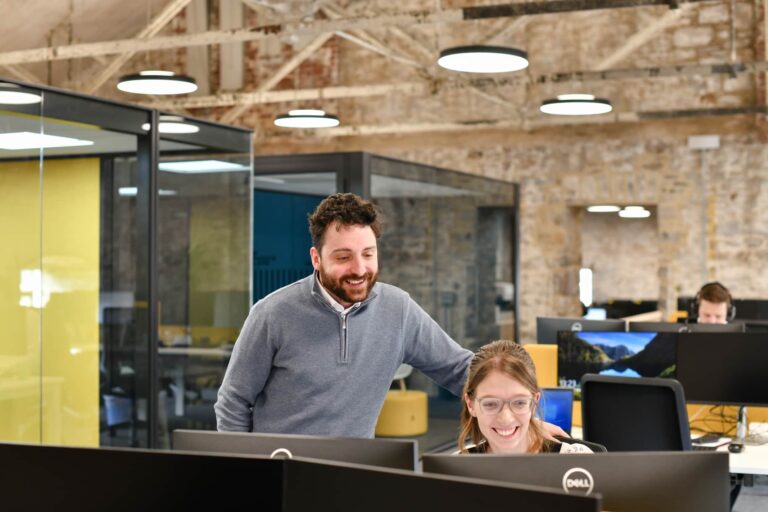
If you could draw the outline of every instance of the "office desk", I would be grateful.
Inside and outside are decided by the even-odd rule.
[[[728,452],[727,445],[719,447],[717,451],[729,453],[729,471],[734,474],[757,475],[768,475],[768,444],[758,445],[751,445],[747,444],[744,448],[743,452],[736,454]],[[582,439],[582,431],[581,427],[573,426],[571,436],[577,439]]]

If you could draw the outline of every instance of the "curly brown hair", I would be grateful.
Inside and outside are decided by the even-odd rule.
[[[330,225],[337,223],[336,230],[344,226],[351,226],[355,225],[370,226],[376,238],[380,237],[381,229],[380,212],[374,204],[352,193],[338,193],[327,197],[322,201],[308,218],[311,237],[313,245],[319,252],[323,244],[325,232]]]
[[[478,350],[470,364],[469,373],[464,389],[462,398],[463,404],[460,421],[461,426],[458,441],[459,453],[468,453],[466,442],[468,438],[477,447],[484,439],[476,418],[471,415],[466,402],[466,398],[474,399],[477,386],[493,371],[498,371],[520,382],[534,395],[540,392],[537,380],[535,365],[530,355],[521,345],[509,340],[498,340],[485,345]],[[542,431],[537,421],[533,421],[539,404],[535,404],[532,413],[532,420],[529,426],[529,433],[530,437],[529,452],[536,453],[541,451],[545,439]]]

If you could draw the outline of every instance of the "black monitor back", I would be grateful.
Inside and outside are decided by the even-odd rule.
[[[342,463],[319,464],[311,461],[290,460],[286,467],[286,511],[331,510],[336,511],[349,510],[370,512],[415,511],[451,511],[502,510],[506,509],[540,511],[597,512],[601,509],[599,496],[571,496],[561,490],[532,485],[516,484],[467,478],[409,473],[405,471],[366,467]]]
[[[745,324],[741,322],[733,322],[726,324],[707,324],[691,323],[685,324],[681,323],[661,322],[628,322],[628,328],[629,332],[661,332],[665,333],[704,332],[745,332]]]
[[[602,494],[604,510],[620,512],[678,512],[685,511],[708,512],[724,512],[729,508],[729,470],[727,454],[712,452],[642,452],[633,453],[503,455],[481,455],[459,456],[425,454],[423,458],[424,472],[454,475],[523,484],[540,485],[560,489],[587,490],[590,480],[594,491]]]
[[[245,489],[258,498],[258,510],[280,510],[284,487],[283,466],[286,461],[204,454],[190,454],[132,449],[82,448],[0,444],[0,476],[3,510],[53,511],[70,509],[84,512],[95,511],[117,512],[191,510],[236,510],[242,508]],[[225,492],[213,492],[211,485],[222,485]]]
[[[270,456],[275,450],[282,449],[288,450],[292,456],[369,465],[408,470],[415,470],[417,461],[418,451],[416,442],[411,440],[343,438],[297,435],[205,431],[199,430],[174,430],[172,446],[174,450],[245,454]]]
[[[768,405],[768,333],[714,334],[716,333],[690,335],[682,334],[678,336],[677,347],[677,378],[685,390],[686,399],[691,402],[720,404],[753,405]]]
[[[582,426],[584,439],[604,445],[609,452],[628,451],[691,450],[691,444],[687,413],[682,385],[674,379],[662,378],[635,378],[613,377],[589,374],[582,377]]]
[[[558,332],[563,331],[589,331],[593,332],[608,331],[626,331],[626,322],[620,319],[598,320],[591,320],[580,318],[550,317],[537,317],[537,342],[547,344],[556,344],[558,340]]]

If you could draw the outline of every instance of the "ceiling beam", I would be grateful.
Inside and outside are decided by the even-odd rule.
[[[191,0],[172,0],[163,10],[150,21],[146,27],[139,32],[134,40],[149,40],[171,21],[183,9],[187,6]],[[89,80],[85,88],[86,93],[93,94],[127,63],[133,56],[136,52],[129,49],[124,52],[109,52],[112,53],[121,53],[93,78]],[[87,55],[90,56],[101,55],[99,54]],[[57,59],[45,59],[48,60],[59,60]]]
[[[145,106],[166,110],[176,110],[228,106],[242,104],[259,104],[285,102],[303,100],[336,99],[384,95],[393,93],[404,94],[427,94],[436,90],[458,89],[472,87],[485,91],[496,87],[525,84],[529,81],[528,77],[519,76],[512,78],[482,78],[470,79],[454,78],[437,82],[405,82],[390,84],[378,84],[355,86],[337,86],[321,88],[224,94],[147,102]],[[695,64],[687,65],[594,71],[580,71],[542,75],[530,79],[535,83],[599,82],[600,81],[682,77],[689,76],[732,75],[746,73],[765,73],[768,69],[768,61],[715,64],[707,65]]]
[[[463,8],[463,19],[480,19],[515,16],[561,13],[602,9],[609,9],[654,6],[665,6],[675,9],[681,4],[692,3],[710,2],[713,0],[542,0],[530,2],[522,2],[510,4],[468,7]]]
[[[169,100],[162,100],[144,103],[144,106],[163,110],[174,111],[185,109],[208,108],[237,105],[250,105],[300,101],[314,101],[318,100],[378,96],[395,93],[406,95],[428,94],[430,90],[429,84],[422,82],[354,86],[333,86],[321,88],[237,93],[233,93]]]
[[[645,44],[659,33],[678,22],[683,16],[692,10],[693,4],[684,4],[684,5],[677,9],[667,11],[664,15],[638,32],[629,37],[622,46],[618,48],[599,62],[595,68],[597,70],[602,70],[610,68],[627,57],[641,46]]]
[[[290,36],[308,36],[341,31],[376,29],[392,26],[430,25],[462,21],[461,10],[450,10],[437,13],[419,13],[378,16],[372,15],[346,19],[303,21],[233,30],[214,30],[201,33],[153,37],[149,39],[137,38],[91,43],[83,43],[26,50],[19,50],[0,53],[0,65],[72,59],[133,52],[182,48],[191,46],[262,40]]]
[[[319,36],[309,43],[286,62],[268,79],[260,84],[257,88],[256,94],[262,93],[270,90],[304,61],[315,52],[333,36],[333,33],[327,33]],[[220,121],[226,124],[230,123],[245,112],[254,103],[241,103],[223,115]]]

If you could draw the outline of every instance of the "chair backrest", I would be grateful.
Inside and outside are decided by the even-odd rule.
[[[555,344],[524,344],[523,347],[530,355],[534,362],[539,385],[544,388],[550,388],[558,386],[557,369],[557,352],[558,346]]]
[[[679,382],[673,379],[616,377],[587,374],[582,379],[581,389],[582,399],[582,426],[584,440],[604,445],[608,451],[678,451],[691,449],[690,433],[683,389]]]

